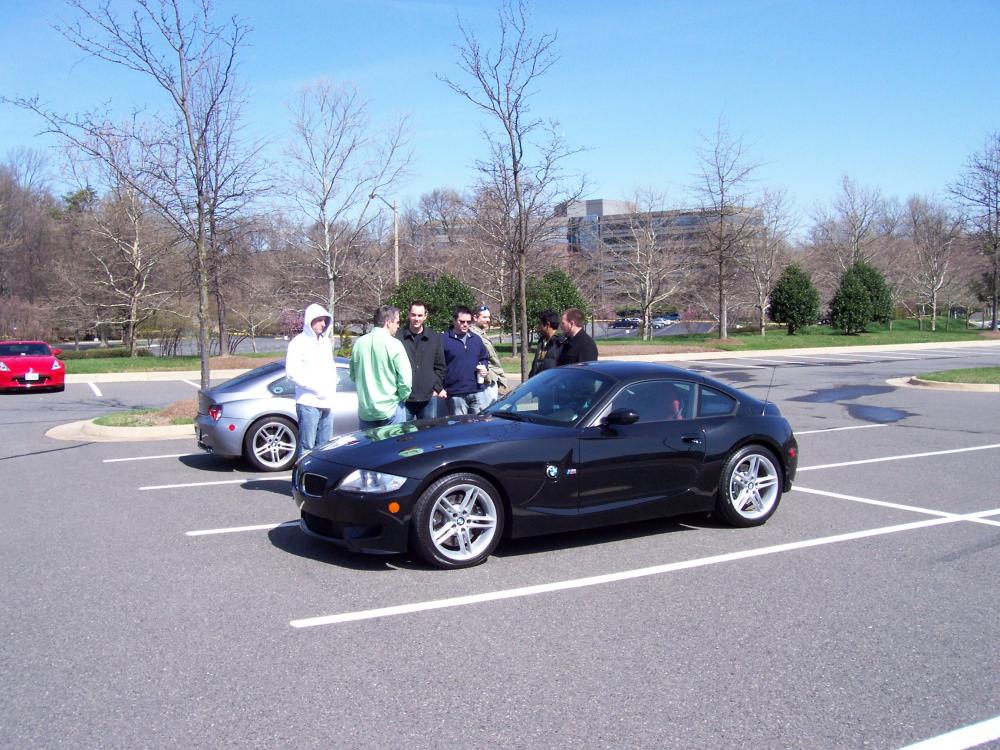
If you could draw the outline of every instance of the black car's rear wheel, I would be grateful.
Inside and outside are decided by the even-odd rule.
[[[481,563],[492,553],[500,539],[504,522],[503,504],[498,491],[490,482],[477,475],[466,473],[459,473],[443,477],[427,488],[416,502],[412,524],[415,548],[419,555],[429,563],[442,568],[470,567]]]
[[[781,475],[778,462],[767,448],[757,445],[749,445],[735,452],[726,461],[720,479],[716,510],[730,524],[741,527],[763,525],[777,508],[781,497]]]
[[[245,459],[258,471],[284,471],[291,467],[295,459],[297,444],[297,430],[295,425],[290,419],[280,416],[267,416],[253,423],[247,431],[243,443],[243,451]]]

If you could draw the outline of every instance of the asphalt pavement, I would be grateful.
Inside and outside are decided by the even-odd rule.
[[[5,747],[242,747],[779,748],[897,748],[928,739],[931,747],[973,747],[971,737],[1000,737],[1000,625],[995,574],[1000,561],[1000,427],[997,394],[900,387],[892,383],[926,371],[1000,364],[1000,341],[978,345],[686,355],[671,360],[776,402],[797,430],[801,460],[796,486],[766,526],[736,530],[702,518],[674,519],[504,543],[484,566],[462,571],[434,571],[408,555],[377,557],[345,553],[301,535],[286,480],[196,451],[193,439],[118,443],[53,440],[44,436],[51,427],[119,409],[163,405],[196,392],[185,380],[137,382],[68,383],[65,393],[0,396],[0,591],[0,662],[5,666],[0,743]]]

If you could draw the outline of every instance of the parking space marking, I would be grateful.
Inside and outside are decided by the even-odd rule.
[[[110,463],[148,460],[169,458],[190,457],[204,455],[203,453],[187,453],[183,454],[172,454],[148,456],[130,457],[125,458],[105,459],[101,461],[104,463]]]
[[[191,531],[185,532],[185,535],[193,537],[201,536],[225,534],[251,531],[270,530],[275,528],[295,526],[299,526],[299,521],[289,521],[285,522],[247,526]]]
[[[906,746],[899,750],[966,750],[1000,738],[1000,716],[964,727],[941,735]]]
[[[965,520],[980,524],[1000,527],[1000,522],[984,517],[997,514],[995,510],[978,512],[970,514],[961,514],[908,505],[832,492],[795,486],[795,491],[878,506],[888,508],[913,512],[945,518],[953,518],[957,520]]]
[[[773,368],[755,365],[746,365],[732,364],[722,361],[688,360],[692,362],[697,362],[703,366],[720,368],[725,369],[771,369]]]
[[[826,428],[813,430],[799,431],[795,431],[796,437],[803,435],[838,431],[851,430],[875,428],[887,427],[887,424],[867,424],[863,425],[856,425],[831,428]]]
[[[184,379],[182,379],[181,382],[185,383],[195,388],[200,390],[201,386],[198,384],[192,381]]]
[[[952,518],[933,518],[920,521],[829,536],[679,562],[613,573],[478,594],[366,610],[292,620],[289,624],[296,629],[397,616],[431,610],[462,606],[549,593],[653,576],[684,570],[792,551],[965,521],[965,515]],[[1000,508],[972,515],[1000,514]]]
[[[1000,448],[1000,444],[987,445],[918,453],[859,460],[804,467],[798,467],[797,472],[808,471],[883,462],[927,457],[962,453]]]
[[[104,397],[101,391],[95,383],[87,380],[87,384],[91,389],[96,397]]]
[[[250,482],[291,480],[291,473],[282,475],[259,477],[248,477],[239,479],[205,482],[184,483],[178,484],[148,486],[138,487],[139,491],[144,491],[168,489],[183,488],[237,484],[242,484]]]

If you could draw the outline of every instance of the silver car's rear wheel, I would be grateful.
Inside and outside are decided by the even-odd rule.
[[[777,461],[769,450],[761,446],[752,445],[745,447],[731,455],[725,464],[722,472],[718,494],[717,510],[732,525],[744,527],[762,525],[774,513],[781,499],[781,473]]]
[[[461,473],[448,476],[437,481],[422,494],[415,507],[413,522],[417,552],[430,563],[445,568],[467,567],[479,564],[488,557],[499,542],[503,526],[503,505],[497,490],[490,482],[474,474]]]
[[[244,457],[258,471],[283,471],[289,469],[294,463],[297,445],[297,430],[295,424],[287,418],[278,416],[269,416],[257,421],[250,426],[244,439]]]

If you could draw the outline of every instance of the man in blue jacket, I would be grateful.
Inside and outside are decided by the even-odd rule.
[[[446,367],[442,391],[438,394],[447,400],[449,415],[474,414],[479,412],[479,392],[483,389],[487,370],[488,355],[481,338],[471,333],[472,315],[471,310],[465,306],[459,306],[454,310],[452,327],[442,337]]]

